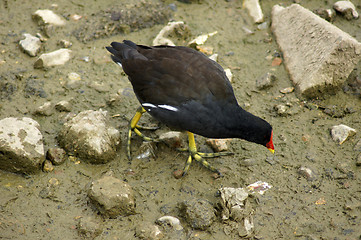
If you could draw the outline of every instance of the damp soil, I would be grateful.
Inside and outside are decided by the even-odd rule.
[[[213,52],[219,54],[218,62],[225,68],[230,68],[233,74],[232,84],[240,104],[248,106],[247,110],[271,122],[274,130],[275,155],[273,156],[263,147],[237,139],[231,140],[230,149],[235,155],[211,159],[210,162],[224,173],[224,177],[215,179],[213,174],[203,167],[193,163],[187,176],[177,180],[173,175],[173,171],[183,168],[187,155],[161,144],[156,144],[155,158],[127,160],[125,153],[125,145],[127,122],[133,115],[138,105],[129,82],[118,66],[111,62],[105,47],[113,41],[128,39],[140,44],[149,45],[167,21],[160,17],[155,20],[148,16],[145,20],[132,6],[140,1],[81,1],[61,0],[55,1],[26,0],[10,1],[3,0],[0,4],[0,118],[29,116],[39,122],[44,138],[45,150],[57,146],[57,135],[68,112],[55,111],[49,116],[39,116],[33,112],[47,101],[55,104],[63,100],[70,101],[73,114],[85,110],[106,110],[112,118],[110,123],[121,131],[123,140],[119,148],[117,157],[107,164],[93,165],[72,157],[49,173],[43,172],[27,176],[0,171],[0,239],[80,239],[77,227],[80,218],[90,216],[102,223],[102,233],[95,239],[136,239],[135,230],[141,222],[152,223],[161,216],[172,215],[180,218],[189,239],[239,239],[238,230],[222,222],[220,215],[208,230],[202,231],[191,229],[189,225],[178,213],[179,203],[194,198],[205,199],[215,205],[220,201],[216,191],[221,187],[244,187],[261,179],[274,187],[250,200],[253,210],[255,232],[250,238],[261,239],[359,239],[361,235],[361,169],[355,165],[358,153],[353,146],[360,140],[361,126],[361,111],[360,88],[352,90],[354,79],[349,79],[349,84],[335,93],[312,100],[299,99],[294,93],[282,94],[278,91],[292,85],[283,64],[272,67],[269,56],[276,56],[280,53],[269,27],[259,31],[242,6],[241,1],[197,1],[191,4],[169,1],[159,2],[164,5],[175,4],[177,10],[164,13],[169,19],[182,20],[190,27],[192,36],[219,31],[204,44],[213,48]],[[38,9],[52,9],[67,19],[67,26],[55,30],[44,44],[43,53],[61,48],[56,43],[63,38],[72,42],[73,58],[64,65],[44,70],[32,67],[36,59],[28,56],[20,50],[18,43],[24,32],[34,34],[43,30],[32,20],[31,15]],[[128,182],[136,192],[136,215],[112,219],[102,218],[90,203],[87,194],[88,184],[111,170],[114,176]],[[359,131],[354,137],[339,145],[331,139],[329,127],[343,123]],[[112,21],[120,19],[121,15],[115,10],[123,5],[129,9],[130,21],[140,21],[138,27],[128,29],[126,22],[119,28],[104,21],[107,11],[112,15]],[[361,41],[361,19],[348,21],[338,15],[334,21],[335,25]],[[254,80],[270,71],[278,78],[272,87],[266,90],[256,90]],[[261,1],[266,21],[269,25],[272,5],[279,3],[289,6],[293,1],[271,1]],[[333,1],[302,1],[296,1],[312,10],[319,8],[331,8]],[[81,86],[74,87],[67,85],[67,75],[73,71],[82,76]],[[289,104],[294,110],[289,116],[279,116],[274,109],[276,104]],[[311,169],[316,173],[315,180],[309,181],[297,172],[302,165]],[[46,193],[49,181],[55,177],[60,183],[50,193]],[[151,116],[146,116],[140,121],[145,125],[159,125]],[[204,138],[197,136],[198,147],[202,150],[209,151]],[[137,149],[142,143],[140,139],[133,138],[133,155],[138,155]],[[255,159],[250,167],[239,164],[245,159]],[[68,18],[73,14],[81,15],[82,19],[75,21]],[[359,63],[352,76],[359,76],[361,67]],[[98,26],[101,21],[112,30],[107,31]],[[248,36],[243,27],[249,28],[255,33]],[[182,45],[187,42],[180,37],[176,44]],[[82,31],[87,21],[93,24]],[[160,125],[161,131],[167,131],[165,126]],[[152,11],[150,6],[142,9]]]

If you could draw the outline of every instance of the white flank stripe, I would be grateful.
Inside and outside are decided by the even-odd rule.
[[[158,107],[150,103],[143,103],[142,106],[145,107],[157,108]]]
[[[122,64],[119,62],[115,62],[121,67],[122,67]]]
[[[158,107],[166,109],[172,111],[178,111],[178,109],[172,106],[168,105],[158,105]]]

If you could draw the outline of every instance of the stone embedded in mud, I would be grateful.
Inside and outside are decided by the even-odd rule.
[[[243,7],[247,9],[249,13],[249,14],[253,19],[255,23],[261,23],[265,20],[264,19],[263,13],[261,7],[259,3],[259,0],[244,0],[243,3]]]
[[[59,102],[55,105],[55,109],[58,111],[63,112],[70,112],[72,108],[72,105],[70,104],[71,103],[65,100],[63,100]]]
[[[46,154],[46,158],[50,160],[54,165],[60,165],[64,163],[67,158],[67,156],[65,150],[61,148],[49,148]]]
[[[47,24],[51,25],[60,26],[64,26],[66,22],[59,16],[52,11],[47,9],[43,9],[45,10],[37,10],[32,16],[35,21],[37,21],[38,25],[47,25]]]
[[[152,224],[144,222],[140,223],[138,223],[135,232],[135,236],[139,238],[139,239],[154,240],[158,240],[163,239],[164,235],[157,225]]]
[[[36,60],[34,64],[34,68],[44,68],[61,65],[65,64],[65,63],[71,59],[71,50],[62,48],[63,49],[61,49],[51,52],[43,54]]]
[[[345,140],[346,142],[347,138],[352,136],[356,134],[356,130],[352,128],[342,124],[334,126],[331,129],[331,133],[332,139],[341,145]]]
[[[333,7],[336,11],[340,13],[348,20],[357,19],[359,16],[358,12],[357,12],[354,4],[350,1],[338,1],[334,3]]]
[[[206,142],[215,152],[229,151],[227,150],[229,149],[227,143],[231,141],[231,139],[207,139]]]
[[[51,102],[49,101],[47,102],[46,102],[42,105],[37,108],[34,112],[34,114],[45,116],[51,116],[53,113],[53,107]]]
[[[215,210],[212,204],[206,200],[202,199],[193,199],[182,202],[180,205],[180,209],[184,216],[186,220],[192,228],[197,229],[204,230],[206,229],[212,224],[216,217],[215,214]]]
[[[304,177],[309,181],[313,181],[317,179],[317,176],[313,170],[307,167],[302,166],[298,169],[298,173],[302,176]]]
[[[125,216],[129,215],[134,214],[135,210],[135,202],[134,193],[130,185],[123,181],[111,176],[104,176],[99,179],[92,182],[90,188],[88,192],[89,197],[102,215],[108,216],[111,218],[115,218],[119,216]]]
[[[278,44],[283,53],[284,61],[286,67],[295,86],[296,92],[306,97],[316,97],[325,92],[337,90],[347,78],[361,58],[361,44],[357,40],[330,23],[321,18],[310,11],[297,4],[293,4],[286,8],[276,5],[272,8],[272,30],[276,38]]]
[[[186,146],[186,143],[184,137],[184,133],[176,131],[170,131],[161,134],[158,139],[163,142],[167,144],[169,147],[176,148],[181,148]]]
[[[164,27],[161,30],[158,34],[153,41],[154,46],[158,45],[162,45],[175,46],[174,42],[168,37],[172,36],[176,36],[180,37],[184,39],[188,38],[190,35],[190,28],[183,21],[179,21],[177,22],[170,22]]]
[[[268,88],[273,86],[273,83],[276,79],[275,75],[269,72],[266,73],[256,79],[256,87],[261,90],[264,89]]]
[[[35,57],[41,48],[41,42],[39,38],[35,37],[30,34],[26,33],[25,33],[22,35],[26,38],[24,39],[19,41],[19,44],[22,50],[30,56]]]
[[[43,171],[46,172],[52,172],[54,169],[54,167],[51,161],[46,159],[43,164]]]
[[[65,150],[73,153],[77,156],[91,163],[96,163],[96,164],[108,162],[114,158],[116,153],[116,148],[120,141],[120,134],[118,130],[108,125],[107,112],[100,109],[99,111],[88,110],[80,113],[65,123],[59,134],[58,139],[60,144]]]
[[[101,221],[97,221],[96,219],[92,217],[86,216],[87,217],[82,217],[80,218],[78,223],[77,228],[79,235],[86,239],[93,239],[101,234],[103,230],[102,229],[102,225]]]
[[[40,125],[35,120],[26,117],[20,118],[9,117],[0,120],[0,168],[6,171],[20,173],[34,173],[39,171],[45,158],[44,154],[43,137],[40,131]]]

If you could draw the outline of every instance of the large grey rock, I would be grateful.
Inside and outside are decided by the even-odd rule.
[[[111,176],[106,175],[99,179],[91,183],[91,186],[88,192],[88,195],[95,205],[101,214],[114,218],[118,216],[124,216],[129,215],[134,213],[135,207],[135,202],[134,193],[130,185],[123,181]]]
[[[206,229],[212,224],[216,217],[215,212],[213,205],[209,202],[205,200],[201,199],[192,199],[185,201],[180,204],[180,208],[183,213],[185,218],[192,228],[204,230]]]
[[[38,123],[34,120],[26,117],[20,118],[11,117],[0,120],[0,168],[7,171],[22,173],[33,173],[39,171],[45,158],[43,142],[43,137],[39,129],[40,127]]]
[[[361,44],[355,39],[335,26],[316,15],[310,11],[297,4],[293,4],[286,8],[276,5],[272,8],[272,30],[276,37],[279,46],[283,53],[285,65],[295,86],[297,92],[306,97],[316,97],[322,92],[334,90],[344,82],[361,58]]]
[[[61,146],[68,151],[72,152],[79,157],[91,163],[104,163],[108,162],[114,158],[116,153],[116,148],[120,141],[120,134],[118,130],[108,125],[107,112],[102,110],[96,111],[88,110],[80,113],[76,116],[65,123],[59,134],[59,138],[58,139]]]

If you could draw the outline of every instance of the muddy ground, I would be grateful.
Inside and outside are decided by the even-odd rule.
[[[25,176],[0,171],[0,239],[80,239],[77,227],[80,218],[90,216],[103,225],[102,232],[96,239],[136,239],[135,231],[140,224],[152,224],[158,218],[167,214],[180,218],[189,239],[240,239],[238,231],[232,228],[232,222],[222,223],[220,215],[207,231],[192,230],[178,212],[178,203],[193,198],[206,199],[215,205],[220,201],[216,191],[221,187],[244,187],[259,180],[267,182],[274,186],[264,194],[250,199],[254,214],[255,229],[251,238],[260,239],[361,239],[361,168],[356,166],[357,151],[353,149],[361,134],[361,103],[359,90],[342,91],[313,100],[300,99],[293,93],[283,95],[278,90],[292,86],[283,64],[272,67],[270,57],[279,52],[269,27],[259,31],[242,7],[241,1],[205,1],[189,4],[165,0],[164,5],[175,4],[176,10],[171,10],[169,19],[185,21],[190,27],[192,36],[219,31],[205,43],[214,48],[214,52],[219,54],[219,63],[233,72],[233,84],[236,96],[241,105],[250,104],[248,110],[270,122],[274,127],[275,158],[262,146],[235,139],[230,144],[230,150],[236,154],[211,160],[212,164],[223,171],[225,177],[214,179],[213,174],[203,167],[193,163],[187,176],[176,180],[171,172],[183,168],[187,156],[162,144],[158,144],[155,158],[147,160],[133,160],[130,164],[125,155],[126,118],[131,118],[138,104],[130,85],[118,66],[111,62],[104,47],[115,41],[126,39],[149,45],[165,23],[163,19],[157,19],[161,24],[144,24],[138,29],[124,27],[125,34],[109,32],[96,35],[95,39],[78,37],[96,30],[96,24],[113,5],[126,7],[129,1],[79,1],[63,0],[53,1],[27,0],[10,1],[2,0],[0,4],[0,77],[1,93],[0,118],[29,116],[40,123],[46,149],[57,146],[56,136],[68,112],[55,111],[51,116],[39,116],[34,114],[35,109],[48,100],[55,104],[62,100],[71,101],[73,113],[91,109],[96,110],[100,108],[108,111],[110,116],[120,115],[111,119],[112,125],[120,129],[123,141],[114,160],[104,165],[90,165],[79,159],[70,159],[50,173],[41,172],[35,175]],[[65,27],[55,30],[44,44],[43,52],[56,51],[58,40],[65,39],[72,42],[73,59],[64,65],[44,70],[32,68],[35,60],[21,51],[18,44],[24,32],[35,34],[42,31],[30,16],[37,10],[51,8],[57,13],[68,19]],[[111,170],[114,176],[127,181],[136,192],[136,215],[114,219],[103,219],[89,202],[86,191],[90,182]],[[329,127],[343,123],[359,131],[354,137],[339,145],[331,139]],[[361,42],[361,19],[348,21],[337,15],[334,24]],[[258,91],[255,87],[255,80],[272,69],[277,79],[270,89]],[[269,24],[272,5],[279,3],[289,6],[293,1],[273,1],[261,1],[265,19]],[[296,1],[312,10],[319,8],[332,8],[333,1],[302,1]],[[74,88],[67,86],[67,75],[73,71],[81,75],[83,84]],[[291,115],[278,116],[274,109],[274,105],[290,103],[293,109]],[[44,198],[42,193],[52,177],[58,179],[59,185],[50,196]],[[302,165],[316,172],[315,180],[309,181],[297,172]],[[209,150],[201,136],[197,138],[200,149]],[[148,116],[141,119],[144,124],[158,124]],[[254,163],[247,167],[240,163],[251,157]],[[82,19],[75,21],[68,17],[72,14],[82,15]],[[133,142],[133,150],[141,145],[141,140],[136,138]],[[324,108],[336,109],[337,114],[326,114]],[[81,32],[87,21],[94,21],[85,32]],[[242,26],[254,31],[254,35],[247,35]],[[352,75],[360,74],[360,62]],[[108,101],[118,93],[119,97],[114,101]],[[178,40],[177,44],[184,44],[186,40]],[[155,10],[148,6],[149,11]]]

